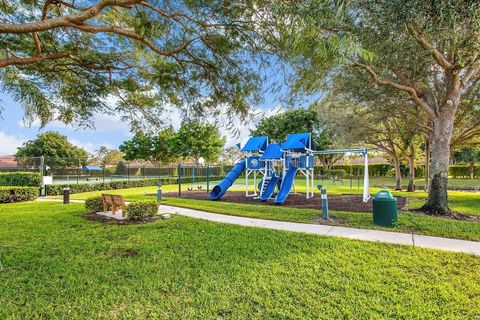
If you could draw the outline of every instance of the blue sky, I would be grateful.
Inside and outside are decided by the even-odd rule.
[[[21,146],[25,141],[33,139],[40,133],[46,131],[57,131],[68,137],[69,141],[91,153],[103,145],[111,149],[117,149],[122,142],[132,137],[129,125],[123,122],[118,118],[103,114],[96,115],[94,119],[95,129],[83,129],[77,128],[58,122],[54,122],[41,129],[38,123],[34,123],[29,126],[23,122],[24,113],[22,107],[9,96],[0,91],[0,107],[4,105],[4,109],[1,113],[0,124],[0,155],[8,155],[15,154],[17,147]],[[283,109],[279,107],[281,98],[288,89],[282,88],[286,91],[274,93],[265,93],[264,100],[261,105],[252,107],[261,115],[267,116],[279,113]],[[236,136],[220,125],[220,133],[227,138],[226,147],[234,145],[247,139],[251,128],[253,129],[258,118],[245,123],[238,121],[235,123],[240,133],[240,136]],[[281,72],[276,72],[272,69],[263,70],[262,76],[273,82],[283,79]],[[179,113],[170,112],[170,122],[175,128],[179,127],[181,121]],[[296,107],[307,106],[312,102],[317,99],[320,95],[309,97],[304,97],[304,101],[299,101]],[[216,123],[226,123],[225,119],[217,121],[212,119]]]
[[[92,153],[102,145],[104,145],[111,149],[117,149],[122,142],[132,137],[128,124],[121,122],[120,119],[106,115],[96,115],[94,119],[95,129],[80,129],[58,122],[53,122],[49,124],[44,128],[40,128],[38,123],[34,123],[30,126],[24,123],[23,119],[24,113],[22,107],[9,96],[0,92],[0,100],[5,109],[1,112],[0,127],[0,155],[8,155],[15,154],[17,147],[21,146],[25,141],[35,138],[39,133],[51,130],[60,132],[62,134],[67,136],[70,142]],[[249,129],[254,127],[254,122],[245,123],[238,123],[237,126],[240,130],[240,136],[234,136],[227,130],[221,127],[220,131],[222,135],[226,136],[227,142],[226,146],[231,146],[246,139],[249,134]],[[266,99],[270,101],[258,108],[266,113],[266,115],[271,115],[279,112],[280,108],[276,107],[273,100]],[[180,116],[172,113],[170,117],[172,125],[178,128],[180,121]]]
[[[96,129],[76,129],[62,123],[54,122],[41,129],[37,123],[32,124],[30,127],[24,124],[23,119],[24,113],[20,105],[14,101],[7,94],[0,93],[0,99],[4,108],[1,114],[0,125],[0,155],[9,154],[14,154],[17,147],[27,140],[35,138],[41,132],[52,130],[57,131],[67,136],[71,142],[86,149],[87,151],[92,152],[102,145],[105,145],[110,148],[118,148],[119,144],[131,137],[128,125],[123,123],[117,119],[108,116],[98,115],[95,118]]]

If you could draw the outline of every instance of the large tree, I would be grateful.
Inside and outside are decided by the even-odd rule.
[[[100,146],[95,152],[92,157],[91,161],[105,165],[113,165],[119,163],[123,158],[125,156],[124,153],[118,150],[112,150],[105,146]]]
[[[17,0],[0,2],[0,86],[24,107],[27,123],[39,119],[42,125],[54,120],[88,126],[93,115],[98,112],[119,115],[134,125],[140,125],[144,119],[159,125],[164,119],[164,106],[179,106],[191,117],[221,111],[229,115],[241,116],[247,114],[249,102],[258,85],[258,79],[244,53],[245,48],[253,52],[258,43],[254,26],[254,1],[221,1],[103,0]]]
[[[455,131],[455,120],[457,112],[461,109],[465,97],[478,88],[480,60],[480,8],[477,1],[450,1],[446,0],[430,1],[416,0],[412,1],[400,0],[378,1],[349,1],[349,6],[343,11],[344,15],[328,27],[324,23],[332,23],[332,20],[324,22],[316,17],[314,7],[325,2],[312,0],[295,3],[289,20],[285,20],[294,30],[285,29],[287,35],[279,40],[293,38],[298,45],[285,51],[291,56],[299,79],[294,87],[309,91],[323,89],[329,65],[324,63],[325,57],[338,55],[348,68],[352,66],[359,68],[369,75],[371,85],[388,87],[403,94],[413,105],[422,109],[427,115],[430,122],[432,142],[431,151],[430,182],[428,199],[423,208],[428,213],[444,213],[449,212],[447,190],[450,147]],[[326,48],[320,39],[327,29],[338,37],[338,46]],[[478,132],[480,122],[476,118],[467,131],[467,136]],[[284,40],[281,44],[289,44]]]
[[[316,150],[322,150],[331,149],[336,146],[334,136],[331,132],[327,130],[323,121],[321,121],[315,109],[315,105],[307,109],[302,108],[292,109],[286,111],[269,117],[262,118],[258,124],[251,132],[251,136],[258,136],[265,135],[277,142],[285,141],[288,134],[296,133],[309,132],[312,134],[312,147]],[[327,170],[339,156],[337,155],[322,155],[319,158]]]
[[[124,158],[127,160],[141,160],[150,161],[157,164],[167,164],[173,162],[178,158],[178,154],[176,150],[176,134],[173,128],[169,127],[160,131],[155,135],[151,135],[140,133],[138,133],[131,139],[122,143],[119,148],[125,155]]]
[[[38,135],[36,139],[30,140],[24,143],[22,147],[19,147],[16,156],[19,157],[44,157],[45,161],[45,165],[52,167],[61,166],[63,167],[85,165],[88,158],[88,153],[83,149],[74,145],[68,141],[67,137],[57,132],[48,131]]]
[[[195,161],[202,157],[207,161],[216,161],[219,157],[225,144],[225,138],[221,136],[217,126],[213,124],[198,122],[200,121],[183,121],[176,135],[176,148],[175,146],[176,153],[185,159],[189,158]]]

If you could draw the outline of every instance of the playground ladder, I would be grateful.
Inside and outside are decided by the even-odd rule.
[[[273,176],[266,176],[266,174],[263,178],[261,191],[260,194],[261,196],[264,193],[272,177]]]

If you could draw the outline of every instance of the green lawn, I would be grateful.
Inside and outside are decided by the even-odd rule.
[[[218,213],[267,219],[311,223],[319,212],[315,210],[296,209],[278,206],[272,207],[257,205],[234,204],[230,203],[192,200],[173,198],[164,198],[166,204],[188,207]],[[397,228],[387,230],[448,237],[480,241],[480,222],[462,221],[429,216],[408,212],[399,212],[399,224]],[[453,210],[472,215],[480,215],[480,193],[457,191],[449,191],[450,206]],[[371,213],[341,212],[332,211],[330,216],[344,219],[341,225],[363,228],[380,228],[373,225]],[[148,198],[145,194],[155,194],[157,187],[145,187],[128,189],[107,191],[111,193],[122,194],[130,201]],[[409,198],[409,208],[417,208],[423,205],[427,196],[425,192],[418,191],[413,193],[392,191],[395,196],[404,196]],[[358,190],[349,190],[348,186],[329,185],[328,190],[330,194],[337,194],[358,193]],[[75,199],[84,199],[101,193],[101,191],[71,195]],[[178,187],[174,185],[167,185],[162,187],[163,192],[170,192],[177,191]],[[238,191],[243,190],[241,185],[236,184],[230,191]],[[297,191],[302,192],[304,187],[298,182]],[[371,194],[377,192],[380,188],[371,188]]]
[[[408,212],[399,212],[398,217],[398,226],[394,228],[388,228],[377,226],[372,223],[372,215],[368,213],[336,211],[330,211],[330,217],[335,218],[342,218],[341,222],[334,223],[330,222],[331,225],[338,225],[361,228],[403,232],[469,240],[480,241],[480,222],[464,221],[434,217]],[[323,223],[321,219],[318,219],[321,213],[320,210],[291,208],[278,206],[250,205],[244,204],[195,200],[176,198],[164,198],[163,204],[202,210],[210,212],[232,215],[273,220],[311,223],[314,219]]]
[[[31,203],[0,205],[0,319],[66,318],[71,319],[150,319],[154,318],[193,319],[387,319],[474,319],[480,317],[480,281],[480,257],[394,245],[365,242],[219,224],[177,216],[169,220],[140,225],[108,225],[84,220],[82,204]]]

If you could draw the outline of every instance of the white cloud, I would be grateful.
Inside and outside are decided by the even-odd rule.
[[[20,138],[13,135],[10,135],[2,131],[0,131],[0,155],[12,155],[16,153],[17,149],[17,148],[21,146],[25,140]]]
[[[97,142],[99,143],[85,142],[81,141],[77,139],[70,139],[70,142],[76,146],[83,148],[86,151],[91,154],[94,154],[96,150],[98,150],[100,146],[105,146],[109,149],[114,149],[114,148],[111,144],[107,143],[103,143]]]
[[[130,135],[130,129],[129,125],[121,120],[120,116],[116,115],[101,114],[97,114],[93,117],[92,122],[94,126],[93,128],[76,128],[69,124],[64,123],[59,121],[53,121],[49,123],[41,130],[64,129],[69,130],[77,132],[94,132],[102,133],[121,132],[125,134],[126,136]],[[40,128],[40,120],[35,120],[30,124],[28,124],[23,121],[19,121],[18,125],[23,128]]]

